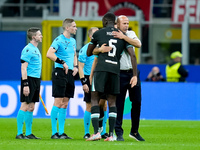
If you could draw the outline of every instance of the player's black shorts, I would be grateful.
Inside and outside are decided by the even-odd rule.
[[[119,76],[120,75],[108,72],[94,72],[94,76],[92,86],[92,91],[96,91],[106,94],[110,94],[115,95],[120,93],[120,87],[119,80],[120,82]]]
[[[41,79],[39,78],[29,77],[28,75],[27,79],[28,77],[29,87],[30,92],[29,96],[25,96],[23,93],[23,87],[24,87],[22,83],[22,79],[21,82],[21,91],[20,100],[21,102],[25,102],[29,103],[33,102],[36,103],[34,102],[39,102],[39,98],[40,88]]]
[[[107,95],[104,93],[100,93],[100,99],[107,100]]]
[[[73,98],[74,96],[75,85],[74,84],[74,76],[72,75],[73,71],[72,70],[68,70],[68,74],[65,74],[65,70],[64,72],[63,68],[55,68],[53,72],[52,73],[52,96],[55,98],[65,98],[63,97]]]
[[[83,101],[87,102],[85,103],[90,103],[91,101],[91,87],[89,79],[89,75],[84,75],[87,80],[86,84],[88,85],[89,89],[89,93],[85,93],[84,91],[84,97]],[[101,99],[105,99],[106,101],[106,94],[102,93],[101,93],[100,97]]]

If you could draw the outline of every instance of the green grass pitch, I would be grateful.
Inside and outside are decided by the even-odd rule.
[[[33,128],[32,130],[35,135],[42,138],[41,140],[19,140],[15,139],[16,134],[17,130],[16,119],[8,119],[0,118],[0,150],[35,150],[63,150],[61,149],[70,150],[108,150],[147,150],[200,150],[200,121],[175,121],[153,120],[141,120],[140,125],[140,134],[145,138],[146,142],[138,142],[128,136],[130,131],[130,120],[124,120],[123,126],[124,130],[124,137],[125,141],[123,142],[113,141],[115,142],[104,142],[103,140],[97,141],[85,141],[83,138],[84,132],[83,123],[83,119],[66,119],[65,130],[66,133],[74,139],[70,140],[65,140],[67,139],[59,140],[54,140],[50,139],[51,133],[51,128],[50,119],[33,119]],[[92,125],[90,131],[93,133]],[[107,132],[108,130],[108,124],[107,126]]]

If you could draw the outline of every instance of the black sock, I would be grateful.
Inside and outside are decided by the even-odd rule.
[[[91,108],[91,117],[92,123],[94,130],[94,134],[98,133],[99,123],[99,119],[100,113],[99,106],[94,106],[92,107]]]
[[[99,123],[99,127],[102,127],[103,124],[104,112],[103,108],[100,107],[100,112]]]
[[[115,125],[117,114],[117,108],[115,107],[109,107],[109,136],[113,136],[113,133]]]

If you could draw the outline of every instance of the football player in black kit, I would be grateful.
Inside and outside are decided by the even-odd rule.
[[[100,95],[104,93],[106,94],[109,106],[109,137],[103,141],[112,141],[114,140],[113,136],[113,132],[115,124],[117,114],[116,105],[116,96],[120,91],[119,79],[120,67],[120,60],[121,54],[125,48],[131,57],[131,61],[133,68],[133,76],[130,81],[132,87],[136,85],[137,81],[137,66],[136,57],[132,46],[123,40],[122,39],[114,38],[111,31],[118,31],[114,26],[116,16],[112,13],[107,13],[102,17],[103,28],[95,32],[89,45],[87,51],[87,55],[90,56],[97,45],[100,47],[105,44],[113,48],[108,52],[98,54],[98,61],[95,69],[93,78],[92,82],[91,101],[91,116],[92,124],[94,129],[94,133],[91,137],[86,140],[89,141],[93,141],[101,139],[101,135],[98,133],[99,121],[100,112],[98,103],[100,99]]]

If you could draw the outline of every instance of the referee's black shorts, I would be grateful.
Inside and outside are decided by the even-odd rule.
[[[27,96],[26,97],[23,93],[24,84],[23,86],[22,81],[21,79],[21,89],[20,102],[25,102],[29,103],[33,102],[36,103],[34,102],[39,102],[39,98],[40,88],[41,79],[39,78],[29,77],[28,75],[27,79],[28,77],[29,86],[30,94]]]
[[[119,81],[120,82],[119,76],[120,75],[109,72],[103,72],[97,71],[99,72],[94,72],[94,76],[92,86],[92,91],[97,91],[102,93],[109,94],[116,95],[120,93],[120,85]]]
[[[72,75],[73,71],[72,70],[68,70],[68,74],[65,74],[65,70],[62,69],[64,68],[55,68],[53,72],[52,73],[52,96],[55,98],[65,98],[63,97],[73,98],[74,96],[75,85],[74,84],[74,76]]]
[[[89,75],[84,75],[87,80],[86,83],[87,84],[89,88],[89,92],[87,93],[84,92],[84,97],[83,101],[87,102],[85,103],[90,103],[91,101],[91,88],[89,79]]]

